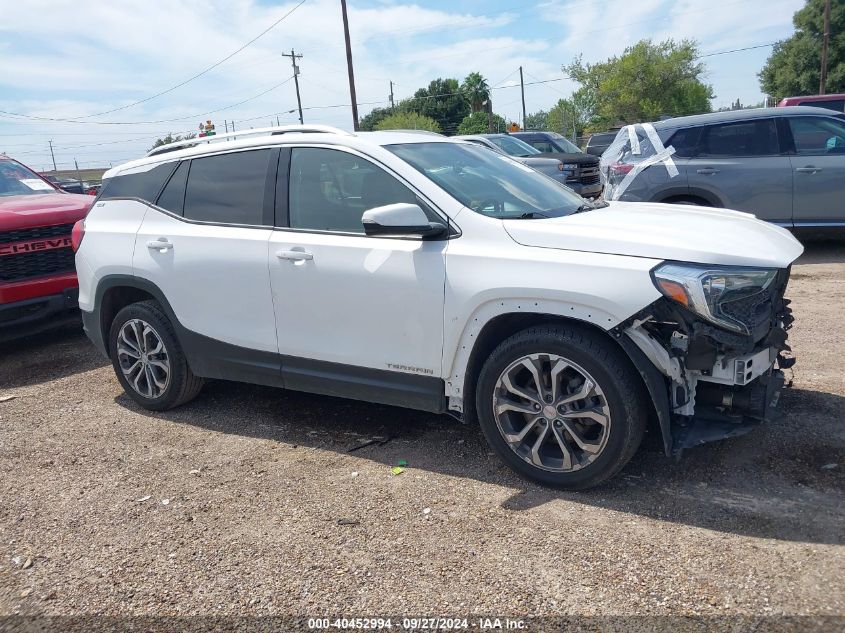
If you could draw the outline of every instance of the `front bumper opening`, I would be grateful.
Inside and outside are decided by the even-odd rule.
[[[714,325],[669,299],[662,298],[615,329],[614,334],[640,371],[654,403],[666,453],[678,458],[685,449],[709,442],[742,435],[762,423],[776,418],[776,406],[785,381],[783,371],[794,364],[795,359],[784,355],[791,350],[786,342],[793,320],[788,300],[784,297],[790,269],[782,269],[767,291],[751,298],[740,306],[732,306],[738,318],[747,326],[747,334],[732,332]]]
[[[777,407],[781,390],[786,382],[783,372],[778,369],[772,369],[744,386],[731,386],[714,383],[699,382],[696,389],[696,402],[695,415],[691,417],[679,417],[675,419],[671,431],[673,453],[679,454],[682,450],[710,442],[742,435],[749,432],[761,423],[773,420],[778,416]]]

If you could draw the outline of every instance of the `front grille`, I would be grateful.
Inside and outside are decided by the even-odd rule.
[[[18,253],[0,256],[0,282],[9,282],[61,273],[71,272],[75,269],[74,254],[70,247]],[[73,224],[60,224],[47,226],[0,232],[0,245],[30,242],[45,239],[65,238],[69,237],[72,231]]]
[[[8,256],[0,257],[0,282],[7,282],[73,271],[75,267],[74,254],[71,248],[60,248],[52,250],[37,251]]]
[[[771,294],[767,289],[745,296],[723,300],[720,304],[720,311],[726,317],[744,324],[752,331],[760,324],[770,319],[773,312]]]
[[[580,175],[580,182],[585,185],[590,185],[599,183],[600,181],[599,166],[595,166],[591,167],[582,168]]]
[[[41,227],[22,229],[12,231],[0,232],[0,244],[9,243],[24,242],[39,239],[68,236],[72,233],[73,224],[61,224]]]
[[[719,308],[721,314],[746,326],[749,332],[754,333],[766,329],[778,315],[782,307],[783,299],[790,272],[790,269],[781,269],[776,278],[766,289],[749,294],[748,291],[735,291],[720,301]]]

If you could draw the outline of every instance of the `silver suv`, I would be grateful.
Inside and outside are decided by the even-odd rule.
[[[845,115],[831,110],[804,106],[733,111],[677,118],[623,128],[602,157],[602,167],[607,183],[605,193],[606,199],[678,203],[727,208],[750,212],[760,218],[791,229],[810,230],[845,228],[845,207],[841,204],[845,190]]]

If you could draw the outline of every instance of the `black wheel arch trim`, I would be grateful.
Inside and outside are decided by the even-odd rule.
[[[673,197],[700,198],[716,208],[725,208],[725,204],[712,192],[694,187],[685,187],[685,193],[679,193],[663,196],[662,202],[668,198]]]
[[[640,375],[647,389],[655,410],[661,433],[665,454],[670,457],[673,453],[673,441],[671,433],[671,415],[669,407],[669,394],[665,378],[634,342],[622,332],[618,336],[612,337],[627,355],[635,368]]]

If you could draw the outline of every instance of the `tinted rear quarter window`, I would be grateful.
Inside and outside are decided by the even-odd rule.
[[[263,202],[271,149],[245,151],[194,159],[191,162],[187,183],[184,207],[184,217],[193,220],[230,224],[263,225]]]
[[[675,155],[681,157],[689,157],[695,155],[702,128],[700,127],[692,128],[680,129],[673,134],[666,145],[671,145],[675,150]]]
[[[176,168],[178,164],[174,161],[158,165],[146,171],[116,176],[106,180],[102,187],[99,199],[130,198],[136,198],[153,203],[167,180]]]

